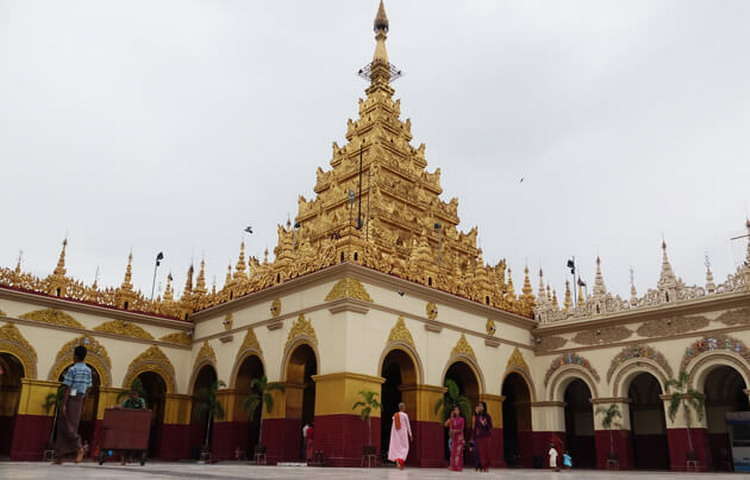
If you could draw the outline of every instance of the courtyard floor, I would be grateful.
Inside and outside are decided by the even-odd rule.
[[[573,471],[558,473],[540,470],[516,470],[498,469],[485,474],[479,474],[470,469],[460,473],[439,469],[410,469],[399,471],[392,468],[365,469],[284,467],[260,467],[230,463],[211,465],[201,465],[193,463],[151,463],[144,466],[121,466],[114,464],[99,466],[94,463],[74,464],[55,466],[44,463],[1,462],[0,467],[0,480],[27,480],[48,479],[52,480],[127,479],[167,480],[182,479],[234,480],[267,479],[342,480],[346,479],[387,480],[415,479],[434,480],[468,478],[539,480],[572,479],[578,480],[619,479],[656,480],[681,478],[685,480],[692,479],[750,479],[750,474],[710,474],[650,472]]]

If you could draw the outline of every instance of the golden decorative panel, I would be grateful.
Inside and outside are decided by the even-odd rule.
[[[432,321],[436,320],[438,315],[438,309],[437,305],[429,301],[426,305],[425,309],[426,313],[428,319]]]
[[[0,352],[8,353],[16,357],[24,367],[24,377],[33,379],[37,378],[37,353],[33,347],[23,336],[19,330],[15,325],[9,323],[0,327]]]
[[[649,321],[642,324],[636,331],[637,334],[644,337],[656,337],[677,335],[705,328],[710,324],[709,319],[704,316],[673,316]]]
[[[277,317],[281,314],[281,310],[282,306],[280,298],[276,298],[271,302],[270,312],[273,318]]]
[[[372,299],[362,283],[358,280],[353,278],[348,277],[340,280],[336,283],[325,298],[326,301],[331,301],[346,298],[352,298],[367,302],[372,302]]]
[[[173,343],[181,345],[189,346],[192,344],[192,340],[190,336],[183,332],[178,332],[165,335],[160,338],[161,341]]]
[[[122,384],[122,388],[130,388],[134,380],[142,373],[149,372],[153,372],[159,375],[165,383],[168,393],[172,393],[176,391],[175,369],[168,358],[158,346],[151,346],[137,357],[130,363]]]
[[[485,326],[487,335],[494,336],[496,332],[496,327],[495,323],[493,319],[487,319],[486,325]]]
[[[388,343],[397,342],[407,344],[413,347],[416,347],[412,336],[405,324],[405,321],[403,317],[399,317],[396,323],[389,333]]]
[[[646,359],[651,360],[658,364],[669,378],[672,378],[673,372],[671,367],[663,354],[652,347],[648,345],[636,344],[627,347],[620,351],[612,360],[606,376],[608,384],[616,370],[624,363],[633,359]]]
[[[536,349],[539,351],[549,351],[558,349],[563,347],[567,343],[567,339],[563,337],[557,336],[544,336],[546,337],[541,337],[537,344]]]
[[[316,333],[312,325],[311,320],[307,319],[304,314],[300,314],[290,330],[287,339],[287,347],[299,337],[305,337],[311,340],[316,346],[318,342]]]
[[[204,342],[197,354],[194,364],[196,368],[200,364],[208,362],[216,366],[216,355],[214,350],[208,342],[209,341],[204,341]]]
[[[465,335],[466,334],[462,334],[457,343],[454,347],[452,351],[453,355],[461,355],[470,357],[474,359],[476,358],[474,351],[470,344],[469,344]]]
[[[242,344],[240,347],[240,352],[247,350],[254,350],[258,352],[262,352],[261,346],[253,328],[248,328],[247,332],[245,336]]]
[[[522,353],[518,347],[515,347],[510,357],[509,358],[506,366],[506,370],[511,370],[516,369],[527,373],[531,372],[525,360]]]
[[[94,331],[135,338],[138,338],[148,340],[153,340],[154,338],[150,333],[141,327],[133,323],[121,320],[115,320],[113,321],[106,322],[94,328]]]
[[[85,328],[83,325],[70,315],[60,310],[54,309],[43,309],[22,314],[19,318],[26,320],[31,320],[50,324],[60,326],[83,329]]]
[[[594,345],[610,343],[624,340],[630,337],[633,332],[629,329],[623,326],[610,326],[605,328],[585,330],[578,333],[573,337],[573,341],[582,345]]]
[[[233,314],[231,312],[227,314],[226,315],[222,323],[224,327],[227,331],[232,329],[234,320],[233,318]]]
[[[73,352],[76,346],[82,345],[86,347],[87,351],[85,362],[94,368],[100,376],[101,386],[107,387],[111,386],[111,360],[105,348],[93,337],[88,335],[84,335],[66,343],[58,352],[54,363],[49,372],[48,380],[53,381],[58,381],[66,368],[73,364],[74,361]]]

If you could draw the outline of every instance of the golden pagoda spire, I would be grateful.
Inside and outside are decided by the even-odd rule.
[[[227,269],[227,273],[225,279],[225,286],[230,284],[232,281],[232,267],[231,263],[229,263]]]
[[[559,310],[559,303],[558,298],[556,292],[557,291],[553,289],[552,292],[552,306],[554,310]]]
[[[246,268],[245,255],[245,245],[243,240],[240,246],[240,251],[238,260],[236,264],[235,269],[234,277],[238,279],[241,278],[245,278],[246,276],[245,272]]]
[[[53,275],[57,277],[64,277],[66,273],[65,262],[66,252],[66,248],[68,243],[67,236],[62,243],[62,247],[55,270],[54,269]],[[19,267],[20,265],[20,256],[19,258]]]
[[[389,30],[389,22],[385,10],[383,0],[381,0],[379,6],[374,22],[374,30],[376,34],[376,47],[373,58],[373,63],[377,62],[381,62],[387,65],[389,64],[387,52],[385,45],[385,41],[387,38],[387,33]]]
[[[188,269],[187,274],[185,286],[183,292],[183,296],[182,294],[183,299],[189,299],[191,296],[193,288],[193,281],[194,267],[192,262]]]
[[[544,278],[543,271],[540,267],[539,274],[539,280],[538,295],[539,299],[541,299],[545,297],[545,291]]]
[[[22,270],[21,271],[21,266],[23,254],[23,250],[20,250],[18,255],[17,262],[14,272],[16,276],[20,275]]]
[[[522,290],[522,299],[528,299],[533,301],[534,298],[533,291],[530,281],[529,274],[529,270],[527,266],[524,269],[524,280]]]
[[[567,312],[572,308],[573,304],[571,291],[570,287],[570,283],[567,279],[565,282],[565,290],[563,308],[564,311]]]
[[[706,279],[706,283],[705,288],[707,293],[711,294],[715,293],[716,289],[716,285],[714,281],[713,274],[711,270],[711,266],[710,261],[708,254],[705,255]]]
[[[132,290],[133,285],[132,284],[132,262],[133,256],[131,251],[128,257],[128,261],[123,281],[120,288],[123,290]]]
[[[586,303],[586,299],[584,293],[583,286],[579,281],[578,286],[578,305],[583,305]]]
[[[205,261],[206,260],[202,259],[200,265],[199,273],[198,274],[195,287],[194,292],[199,295],[203,295],[207,293],[205,275]]]
[[[173,278],[171,271],[167,276],[167,281],[164,293],[163,300],[169,302],[174,301]]]

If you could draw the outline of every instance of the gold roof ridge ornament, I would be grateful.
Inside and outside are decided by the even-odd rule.
[[[357,279],[349,277],[345,277],[337,282],[325,298],[325,301],[332,301],[347,298],[355,299],[371,303],[373,301],[363,284]]]
[[[94,331],[107,333],[124,336],[149,340],[153,340],[154,338],[150,333],[138,325],[122,320],[114,320],[112,321],[106,322],[99,325],[93,329]]]
[[[468,357],[476,361],[476,356],[474,351],[467,339],[465,335],[462,332],[461,336],[451,352],[455,355]]]
[[[305,338],[311,341],[315,345],[319,344],[316,333],[310,319],[306,318],[304,314],[300,314],[292,326],[288,334],[286,345],[288,349],[298,338]]]
[[[509,358],[506,366],[506,370],[519,370],[529,374],[530,370],[524,358],[522,353],[518,347],[515,347]]]
[[[411,333],[407,327],[406,327],[404,318],[401,316],[399,316],[396,323],[392,328],[389,334],[388,343],[403,343],[415,348],[415,344]]]
[[[73,317],[69,314],[60,310],[48,308],[25,313],[18,317],[22,319],[46,323],[59,326],[82,329],[86,328]]]

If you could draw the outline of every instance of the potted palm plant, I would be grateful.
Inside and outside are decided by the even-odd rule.
[[[361,419],[367,424],[368,430],[368,444],[363,447],[363,455],[375,455],[376,449],[372,443],[371,426],[371,415],[373,410],[380,409],[381,405],[378,400],[378,395],[376,392],[363,390],[359,392],[359,396],[363,399],[353,403],[352,410],[360,409],[359,414]]]
[[[471,402],[466,396],[462,395],[458,386],[454,380],[450,379],[446,379],[445,384],[447,390],[442,398],[438,399],[434,407],[435,414],[439,414],[443,421],[449,418],[451,410],[456,406],[458,406],[462,414],[467,421],[467,426],[472,416],[472,409]]]
[[[217,380],[207,387],[199,390],[196,395],[198,400],[197,407],[198,412],[207,416],[207,421],[205,439],[200,456],[200,460],[210,462],[211,457],[210,446],[211,429],[214,419],[222,419],[226,415],[223,406],[219,401],[217,393],[220,388],[226,387],[225,381]]]
[[[58,420],[60,407],[61,407],[64,397],[64,389],[62,384],[56,391],[47,395],[42,406],[47,414],[52,409],[54,409],[53,420],[52,426],[49,437],[47,448],[44,453],[44,461],[51,460],[54,455],[54,442],[56,427]]]
[[[674,421],[681,407],[682,407],[687,430],[688,448],[686,455],[686,460],[697,460],[697,454],[694,448],[691,437],[692,415],[693,409],[699,422],[703,419],[705,400],[704,394],[692,388],[689,384],[689,377],[686,371],[681,371],[676,379],[671,379],[666,382],[666,387],[667,393],[671,395],[668,412],[671,421]]]
[[[618,457],[614,449],[613,427],[620,429],[622,425],[617,419],[623,418],[618,404],[613,403],[606,407],[601,406],[596,409],[596,414],[603,415],[602,422],[602,426],[609,431],[609,438],[610,448],[607,459],[617,461]]]
[[[249,422],[254,421],[257,412],[261,415],[259,429],[259,439],[255,449],[255,453],[265,454],[265,448],[262,444],[262,408],[258,411],[258,406],[265,405],[267,413],[271,413],[274,403],[272,391],[284,391],[284,387],[281,383],[273,382],[269,383],[267,378],[264,374],[262,377],[252,379],[250,386],[250,393],[243,403],[243,408],[249,412]]]

